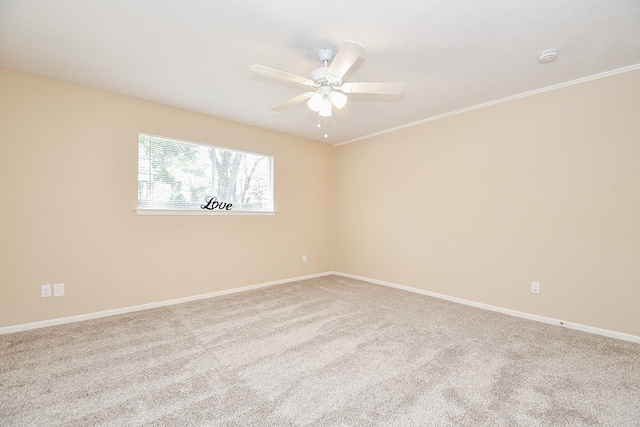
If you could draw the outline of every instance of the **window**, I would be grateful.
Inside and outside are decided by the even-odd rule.
[[[273,194],[273,156],[183,141],[141,133],[139,137],[138,152],[138,213],[167,210],[188,212],[227,213],[259,212],[274,213]]]

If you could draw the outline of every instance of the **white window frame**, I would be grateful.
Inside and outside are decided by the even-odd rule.
[[[274,180],[274,176],[275,172],[274,167],[274,156],[269,154],[255,152],[203,143],[156,135],[144,132],[138,133],[138,160],[137,164],[138,176],[138,189],[137,206],[136,211],[138,215],[160,215],[165,216],[169,215],[184,216],[226,216],[230,215],[235,216],[239,215],[256,216],[271,216],[276,214],[275,207]],[[189,144],[202,147],[213,148],[235,152],[261,156],[269,159],[270,163],[269,167],[270,171],[270,194],[272,210],[262,210],[258,211],[237,209],[225,210],[216,209],[212,210],[204,209],[194,209],[151,208],[140,206],[140,140],[141,136],[146,136],[154,138],[160,138],[178,143]],[[205,204],[204,198],[201,204]]]

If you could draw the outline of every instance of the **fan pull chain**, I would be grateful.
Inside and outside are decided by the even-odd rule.
[[[324,117],[324,128],[327,129],[327,117]],[[328,138],[328,135],[325,130],[324,137],[324,138]]]
[[[320,121],[321,121],[321,116],[324,122],[324,127],[326,130],[327,126],[327,117],[323,117],[318,114],[318,117],[317,128],[322,128],[323,126]],[[328,138],[328,133],[325,132],[323,135],[324,138]]]

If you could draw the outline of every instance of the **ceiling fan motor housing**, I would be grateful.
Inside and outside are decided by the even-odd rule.
[[[322,67],[315,69],[310,73],[309,78],[319,84],[322,84],[322,82],[326,82],[326,76],[328,72],[329,68],[330,67]]]

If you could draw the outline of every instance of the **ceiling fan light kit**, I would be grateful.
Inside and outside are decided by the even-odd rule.
[[[251,71],[264,75],[293,82],[312,88],[315,92],[306,92],[291,99],[271,109],[278,111],[306,100],[308,108],[323,117],[330,117],[334,108],[341,111],[346,105],[348,98],[344,93],[378,94],[387,95],[401,95],[404,90],[404,83],[373,82],[343,83],[343,78],[366,49],[356,42],[346,41],[334,57],[334,52],[326,47],[318,52],[318,57],[324,66],[313,70],[307,78],[256,64],[250,66]]]
[[[316,93],[312,96],[311,96],[307,102],[307,105],[311,111],[318,112],[319,112],[322,106],[323,98],[323,96]]]
[[[323,98],[321,107],[319,112],[320,116],[325,117],[330,117],[332,114],[332,108],[331,103],[329,99],[325,97],[326,98]]]
[[[330,95],[330,98],[331,102],[337,109],[341,109],[345,106],[348,99],[347,96],[342,93],[333,91]]]

